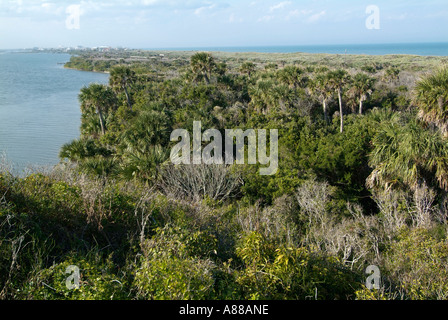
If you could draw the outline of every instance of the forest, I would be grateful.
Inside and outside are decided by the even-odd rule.
[[[36,170],[25,176],[13,175],[7,160],[0,165],[0,299],[15,300],[424,300],[444,300],[448,298],[448,62],[445,58],[410,56],[354,56],[346,55],[179,52],[135,51],[130,52],[80,53],[72,57],[66,68],[109,73],[109,84],[91,84],[81,89],[79,99],[81,116],[80,138],[60,147],[60,164],[50,170]],[[259,175],[260,164],[172,164],[169,154],[175,144],[169,137],[175,129],[192,131],[194,121],[202,121],[202,130],[215,129],[224,134],[225,129],[278,130],[278,171],[272,175]],[[80,269],[80,286],[74,289],[66,286],[67,270],[72,265]],[[381,272],[381,287],[368,288],[368,266],[376,266]]]

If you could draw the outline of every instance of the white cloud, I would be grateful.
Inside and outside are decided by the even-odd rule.
[[[216,4],[213,4],[209,6],[204,6],[197,8],[194,12],[195,15],[200,15],[205,11],[211,10],[215,8],[216,6]]]
[[[315,22],[322,18],[322,17],[326,15],[326,11],[322,11],[318,13],[313,14],[313,10],[302,10],[296,9],[288,12],[286,16],[285,15],[285,20],[288,21],[292,19],[295,19],[300,18],[309,23]]]
[[[142,0],[142,4],[146,6],[154,5],[155,4],[159,2],[159,0]]]
[[[386,18],[389,20],[399,20],[397,21],[405,20],[408,16],[408,14],[406,13],[402,13],[404,14],[391,15]]]
[[[320,11],[322,12],[313,15],[308,18],[307,21],[311,23],[316,22],[322,18],[322,17],[326,15],[326,11]]]
[[[291,4],[293,3],[290,1],[283,1],[285,2],[281,2],[275,5],[270,7],[269,11],[272,12],[276,10],[282,9]]]

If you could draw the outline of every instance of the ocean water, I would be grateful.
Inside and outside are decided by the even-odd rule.
[[[59,162],[58,156],[61,145],[79,137],[80,118],[81,114],[78,99],[78,95],[82,87],[91,83],[108,83],[108,75],[104,74],[63,69],[63,64],[70,59],[70,55],[65,54],[5,52],[0,52],[0,154],[6,155],[7,160],[12,164],[15,172],[20,174],[27,166],[52,166]]]
[[[448,43],[404,43],[400,44],[371,44],[325,45],[269,46],[228,47],[201,47],[179,48],[160,48],[160,50],[193,51],[210,51],[233,52],[248,52],[271,53],[295,53],[299,52],[306,53],[350,54],[377,55],[400,54],[412,55],[431,56],[448,56]]]

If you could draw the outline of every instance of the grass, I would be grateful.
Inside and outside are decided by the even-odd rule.
[[[258,65],[265,65],[271,63],[275,63],[280,66],[288,64],[296,64],[310,66],[318,66],[323,65],[334,68],[339,67],[359,69],[365,66],[371,66],[375,65],[381,68],[386,68],[393,65],[403,71],[419,72],[433,70],[441,65],[448,63],[448,57],[407,55],[384,55],[380,56],[366,55],[332,54],[292,53],[268,53],[246,52],[212,52],[213,56],[220,61],[226,62],[230,69],[236,69],[244,62],[251,61]],[[105,61],[109,60],[128,64],[137,63],[171,63],[176,60],[181,64],[189,61],[191,56],[198,51],[159,51],[133,50],[123,51],[121,50],[102,53],[92,52],[88,53],[76,52],[72,54],[78,54],[87,59],[94,61]]]

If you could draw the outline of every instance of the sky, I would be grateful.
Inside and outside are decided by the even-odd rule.
[[[102,46],[137,48],[158,48],[260,46],[398,43],[437,42],[448,42],[448,0],[405,1],[401,0],[285,0],[146,0],[0,0],[0,49],[13,49],[37,47]]]

